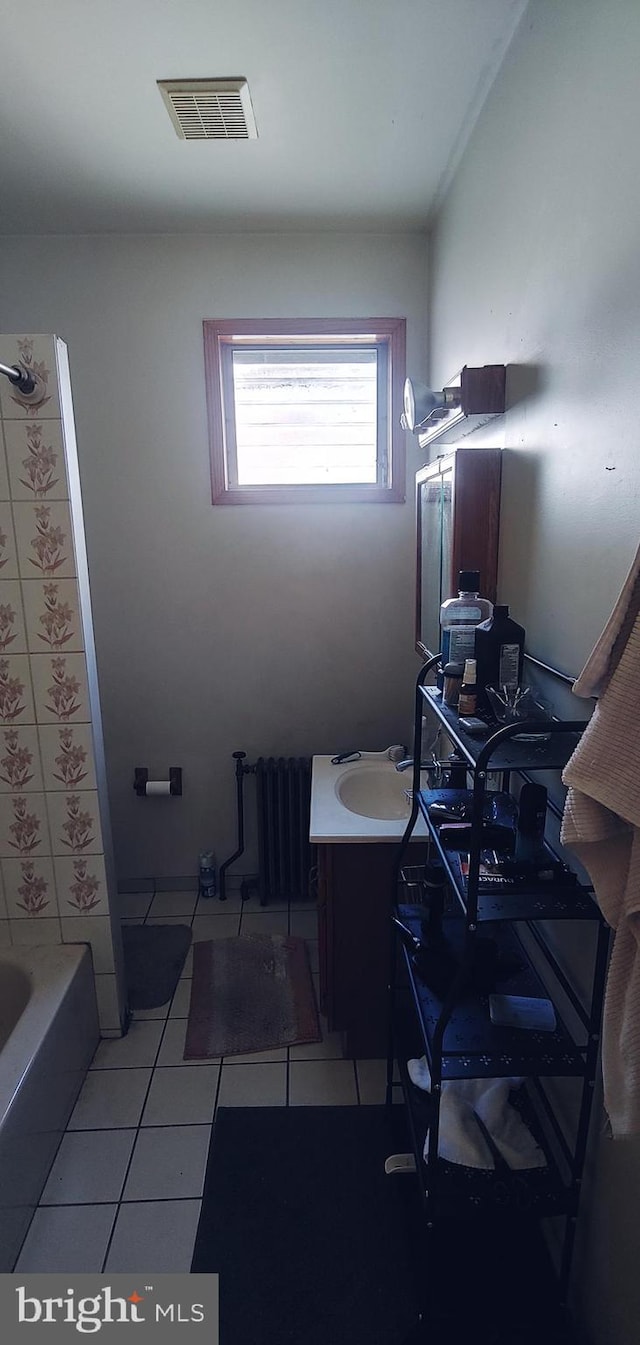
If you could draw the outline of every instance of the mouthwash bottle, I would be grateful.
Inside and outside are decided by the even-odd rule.
[[[500,692],[502,688],[513,689],[522,684],[525,632],[524,628],[509,617],[509,606],[496,604],[491,617],[478,625],[475,631],[475,644],[478,708],[484,708],[487,703],[485,688],[490,685]]]
[[[450,662],[464,665],[467,658],[475,658],[475,633],[477,625],[491,617],[494,605],[487,599],[479,596],[480,580],[480,571],[463,570],[459,572],[459,590],[457,598],[451,598],[443,602],[440,609],[441,643],[442,665]]]

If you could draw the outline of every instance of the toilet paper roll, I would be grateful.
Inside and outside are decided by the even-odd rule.
[[[147,781],[145,787],[145,796],[170,796],[170,782],[168,781]]]

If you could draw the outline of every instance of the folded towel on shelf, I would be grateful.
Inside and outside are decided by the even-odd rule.
[[[447,1161],[469,1167],[492,1170],[495,1166],[494,1159],[476,1118],[480,1118],[502,1158],[512,1170],[524,1170],[546,1166],[546,1158],[519,1113],[509,1102],[509,1093],[523,1084],[522,1078],[487,1078],[444,1081],[442,1086],[439,1124],[438,1155]],[[427,1092],[431,1091],[430,1071],[425,1057],[409,1060],[407,1066],[410,1079],[419,1088]],[[423,1150],[426,1158],[428,1149],[428,1136]]]
[[[571,848],[589,873],[600,909],[615,935],[607,979],[603,1023],[602,1062],[605,1104],[614,1138],[640,1133],[640,754],[635,727],[640,696],[640,547],[613,611],[573,689],[578,696],[598,697],[594,713],[562,775],[568,787],[560,840]]]

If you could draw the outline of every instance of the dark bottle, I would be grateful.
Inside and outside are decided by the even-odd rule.
[[[497,604],[490,618],[475,627],[475,648],[478,708],[486,708],[488,701],[485,691],[486,686],[495,687],[499,692],[503,687],[514,688],[522,684],[522,679],[525,633],[524,628],[510,618],[508,606]]]

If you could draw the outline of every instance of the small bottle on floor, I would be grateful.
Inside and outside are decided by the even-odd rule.
[[[215,854],[213,850],[201,853],[199,857],[199,873],[198,896],[204,898],[211,898],[215,897],[217,888]]]

